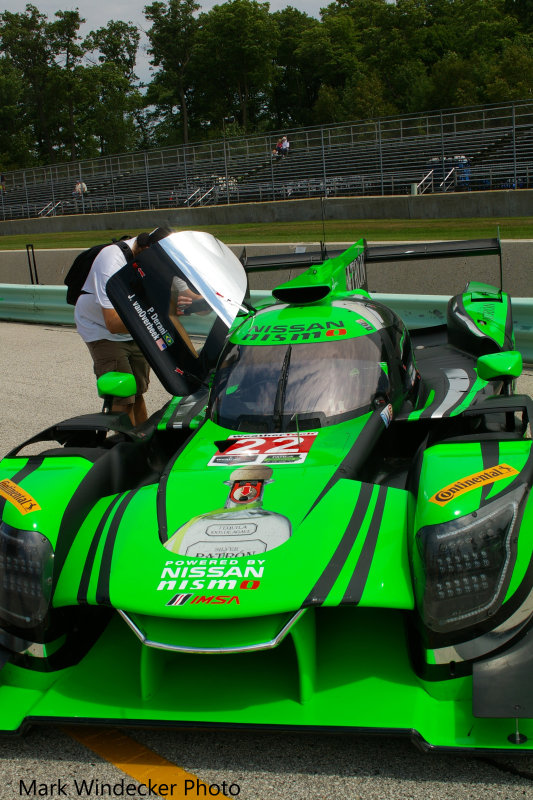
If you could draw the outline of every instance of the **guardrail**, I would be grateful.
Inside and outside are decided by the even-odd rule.
[[[66,303],[66,287],[38,285],[2,284],[0,288],[0,320],[52,324],[74,325],[74,308]],[[446,309],[449,298],[441,295],[417,295],[372,293],[374,298],[392,308],[403,320],[410,329],[421,328],[444,323],[446,319]],[[526,363],[533,363],[533,298],[514,298],[512,302],[514,326],[517,347]],[[206,333],[209,326],[206,316],[191,317],[188,329],[191,333],[200,335]],[[251,304],[262,303],[272,296],[270,291],[251,291]]]

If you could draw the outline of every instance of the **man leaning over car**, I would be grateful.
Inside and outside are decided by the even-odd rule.
[[[78,332],[86,344],[93,360],[95,374],[97,378],[109,371],[127,372],[134,375],[137,387],[137,395],[124,398],[114,398],[112,411],[128,413],[133,426],[138,425],[147,420],[147,412],[144,395],[149,385],[149,365],[137,344],[132,338],[107,295],[106,284],[110,277],[128,263],[125,255],[118,245],[110,244],[102,249],[96,256],[75,307],[74,316]],[[158,228],[151,233],[141,233],[137,237],[126,240],[126,244],[131,248],[133,258],[145,249],[171,233],[169,228]]]

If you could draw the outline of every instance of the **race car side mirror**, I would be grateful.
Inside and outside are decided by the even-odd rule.
[[[102,413],[110,413],[114,397],[128,397],[136,394],[136,382],[134,377],[131,373],[112,372],[108,372],[98,378],[97,383],[98,394],[104,401]]]
[[[477,368],[478,376],[484,380],[488,381],[493,380],[502,380],[507,382],[520,376],[522,372],[522,356],[520,352],[512,350],[488,354],[479,357],[477,361]]]

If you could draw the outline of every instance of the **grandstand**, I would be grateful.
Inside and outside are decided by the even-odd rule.
[[[533,188],[533,101],[521,101],[512,103],[397,116],[286,132],[291,143],[290,156],[275,156],[272,151],[280,133],[206,142],[9,172],[5,174],[7,191],[0,193],[0,220],[87,213],[227,204],[315,197],[377,196],[500,189]],[[90,191],[76,200],[72,191],[77,180],[83,181]]]

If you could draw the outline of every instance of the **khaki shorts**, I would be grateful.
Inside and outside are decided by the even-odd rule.
[[[114,371],[129,373],[134,375],[137,387],[137,395],[119,399],[123,404],[128,405],[135,403],[135,397],[144,394],[148,388],[150,367],[137,344],[133,340],[119,341],[104,340],[86,342],[94,364],[94,372],[97,378],[107,372]]]

